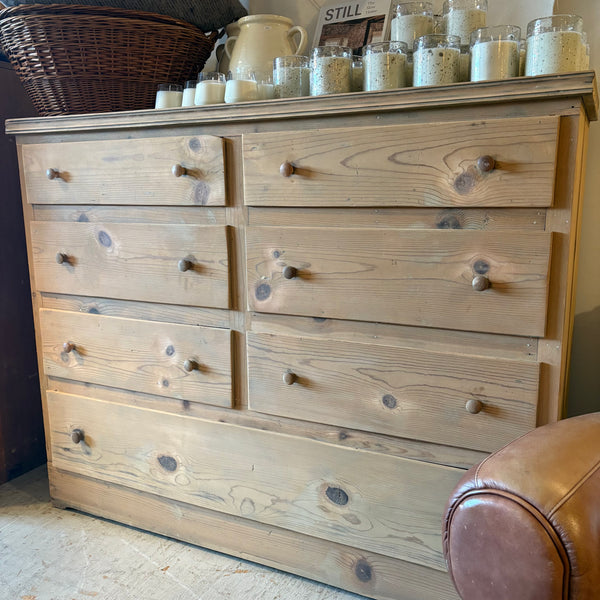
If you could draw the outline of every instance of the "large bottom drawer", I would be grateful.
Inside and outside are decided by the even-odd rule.
[[[360,450],[349,449],[302,438],[120,405],[78,396],[48,392],[51,456],[54,467],[147,492],[385,555],[444,570],[441,539],[441,515],[450,492],[463,474],[462,470]]]

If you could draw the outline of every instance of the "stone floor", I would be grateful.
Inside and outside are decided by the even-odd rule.
[[[41,467],[0,487],[0,600],[164,600],[362,600],[360,596],[258,565],[75,511],[56,509],[50,504],[46,468]]]

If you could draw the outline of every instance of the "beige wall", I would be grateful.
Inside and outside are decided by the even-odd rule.
[[[569,388],[569,415],[600,410],[600,233],[596,230],[600,228],[600,124],[593,122],[590,132],[582,229],[579,254],[578,281],[576,295],[576,311]],[[600,72],[600,0],[515,0],[489,0],[488,24],[513,24],[521,26],[524,34],[527,22],[534,18],[554,13],[575,13],[583,17],[591,48],[591,67]],[[311,41],[319,7],[325,0],[248,0],[246,4],[252,13],[273,13],[288,16],[308,29]],[[434,5],[438,11],[443,0],[434,0]]]

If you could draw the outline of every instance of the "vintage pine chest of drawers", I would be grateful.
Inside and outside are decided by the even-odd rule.
[[[19,149],[52,495],[57,505],[76,508],[304,575],[377,599],[456,599],[442,557],[441,516],[447,497],[465,469],[515,437],[562,416],[573,307],[574,278],[587,130],[597,111],[594,74],[587,72],[561,76],[187,109],[17,120],[7,123]]]

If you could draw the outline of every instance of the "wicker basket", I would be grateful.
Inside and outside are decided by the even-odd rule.
[[[0,11],[0,44],[8,56],[40,116],[153,108],[158,83],[182,83],[195,78],[212,52],[219,32],[206,34],[187,22],[158,14],[102,7],[55,4],[51,5],[24,5]]]

